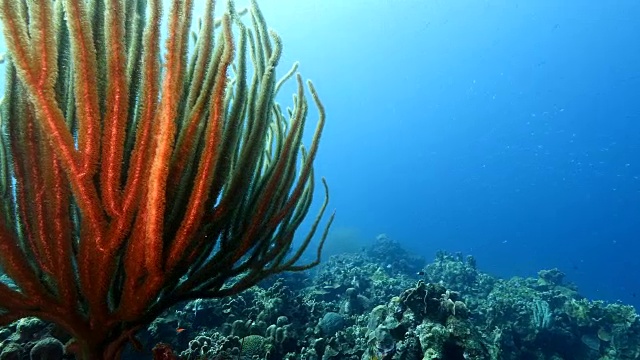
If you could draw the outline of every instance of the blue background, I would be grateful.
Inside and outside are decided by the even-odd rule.
[[[567,1],[411,1],[273,0],[260,3],[270,26],[280,33],[286,46],[282,72],[293,60],[300,60],[303,76],[313,78],[329,114],[316,168],[331,183],[331,206],[339,211],[325,255],[372,243],[376,235],[382,232],[430,260],[439,249],[475,255],[481,270],[501,277],[533,276],[541,269],[557,267],[589,297],[640,305],[640,76],[640,1]],[[290,103],[287,91],[283,101]]]
[[[582,1],[322,0],[268,0],[259,2],[270,26],[278,31],[286,44],[280,72],[299,59],[303,75],[313,79],[329,114],[315,173],[327,177],[331,187],[331,206],[339,211],[324,255],[355,250],[372,243],[378,233],[385,233],[430,260],[437,250],[459,251],[476,256],[480,269],[498,276],[534,276],[539,269],[558,267],[589,297],[640,305],[640,147],[640,1]],[[291,86],[283,89],[282,102],[290,105]],[[317,117],[311,112],[311,124]]]

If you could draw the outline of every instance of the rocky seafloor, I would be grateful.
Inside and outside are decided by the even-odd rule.
[[[181,359],[190,360],[213,359],[396,360],[457,360],[494,359],[570,360],[577,359],[614,360],[640,359],[640,320],[633,306],[587,299],[579,294],[575,286],[565,281],[563,273],[557,269],[541,270],[536,278],[500,279],[479,271],[473,257],[440,252],[431,264],[407,252],[396,241],[380,235],[374,244],[359,253],[333,256],[312,271],[280,275],[239,295],[221,299],[192,301],[169,310],[138,336],[144,350],[128,349],[124,359]],[[51,325],[30,317],[0,329],[0,359],[64,359],[63,344],[68,339]]]

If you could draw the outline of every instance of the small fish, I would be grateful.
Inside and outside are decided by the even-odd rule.
[[[424,276],[425,274],[425,272],[423,271],[418,271],[417,274],[419,276]]]
[[[176,327],[176,333],[179,334],[187,329],[178,327],[177,329]]]

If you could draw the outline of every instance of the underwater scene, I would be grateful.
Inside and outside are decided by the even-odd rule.
[[[640,360],[640,8],[639,1],[359,0],[0,0],[0,360],[226,360]]]

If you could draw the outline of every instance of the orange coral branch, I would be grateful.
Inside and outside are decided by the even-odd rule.
[[[0,0],[0,15],[9,52],[6,91],[0,126],[0,268],[12,281],[0,283],[0,324],[31,315],[56,323],[75,339],[71,346],[79,359],[117,359],[125,343],[142,327],[176,302],[200,297],[222,297],[242,291],[275,272],[304,269],[311,265],[295,265],[324,213],[325,201],[307,239],[291,258],[293,236],[309,209],[313,187],[312,165],[324,120],[324,110],[308,155],[300,148],[307,105],[300,78],[293,117],[289,126],[274,99],[283,80],[276,82],[275,72],[282,50],[279,36],[269,33],[256,3],[252,3],[252,32],[242,24],[231,3],[219,23],[213,20],[213,0],[207,0],[207,14],[194,49],[189,52],[192,1],[173,0],[164,61],[160,62],[160,0],[134,0],[135,4],[114,0],[43,2]],[[253,70],[247,71],[245,43],[249,43]],[[219,44],[212,43],[216,24],[222,24]],[[254,76],[248,87],[247,72]],[[237,46],[232,34],[240,34]],[[299,153],[304,161],[297,165]]]

